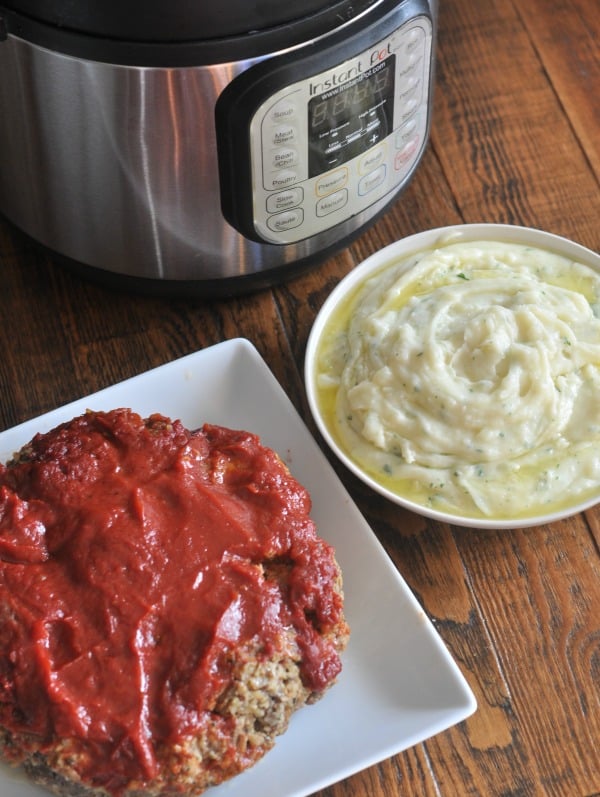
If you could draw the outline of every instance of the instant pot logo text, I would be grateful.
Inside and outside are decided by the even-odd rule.
[[[325,77],[318,81],[310,84],[310,97],[323,94],[361,76],[366,72],[372,74],[377,66],[383,67],[385,59],[392,53],[389,41],[385,46],[381,45],[373,50],[371,53],[361,58],[350,66],[345,65],[338,70],[334,70]]]

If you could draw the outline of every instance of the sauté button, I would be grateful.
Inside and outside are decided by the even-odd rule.
[[[292,210],[286,211],[270,217],[267,220],[267,226],[274,232],[281,232],[295,228],[301,225],[304,219],[303,209],[297,208]]]

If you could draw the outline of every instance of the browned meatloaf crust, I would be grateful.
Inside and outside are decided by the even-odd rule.
[[[160,414],[144,419],[127,409],[104,413],[90,412],[32,440],[6,467],[0,465],[0,749],[6,761],[23,765],[32,779],[58,794],[86,797],[138,797],[197,794],[251,766],[270,749],[296,709],[319,698],[337,678],[349,632],[344,618],[341,575],[332,548],[320,539],[309,516],[310,498],[277,456],[252,434],[207,425],[193,433]]]

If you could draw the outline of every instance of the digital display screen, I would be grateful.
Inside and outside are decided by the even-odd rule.
[[[309,176],[313,177],[344,163],[372,147],[391,132],[393,125],[393,113],[395,70],[395,55],[389,57],[358,77],[313,98],[308,103]]]

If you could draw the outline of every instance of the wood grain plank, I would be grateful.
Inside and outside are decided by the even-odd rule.
[[[457,543],[509,691],[512,721],[520,736],[522,749],[527,750],[539,773],[536,779],[551,795],[592,793],[600,787],[600,753],[596,744],[600,731],[598,672],[600,634],[596,611],[600,603],[600,571],[595,546],[582,520],[577,518],[561,524],[521,531],[484,534],[478,542],[468,530],[456,531]],[[559,749],[565,752],[558,768],[554,752]]]
[[[3,276],[6,300],[2,307],[3,331],[19,330],[19,347],[7,344],[0,368],[0,387],[6,398],[0,408],[0,421],[4,428],[171,360],[228,338],[244,335],[255,344],[281,382],[290,382],[290,390],[297,402],[300,388],[277,307],[269,290],[259,293],[249,303],[243,298],[227,300],[195,299],[188,300],[135,296],[88,282],[56,265],[50,258],[7,227],[3,254]],[[17,247],[24,248],[18,266],[15,262]]]
[[[441,4],[439,48],[437,121],[432,130],[433,144],[466,221],[488,221],[536,226],[566,236],[592,247],[598,242],[598,215],[600,208],[597,181],[573,131],[572,125],[554,92],[548,90],[548,76],[528,32],[511,4],[496,0],[489,3],[465,4]]]
[[[600,39],[600,15],[597,0],[531,0],[531,2],[518,4],[517,11],[525,26],[564,109],[598,180],[600,180],[600,140],[598,133],[600,126],[600,102],[598,91],[600,84],[600,61],[598,57],[598,43]]]
[[[461,551],[457,548],[453,532],[449,526],[421,518],[417,521],[407,512],[399,521],[398,512],[382,505],[376,518],[371,516],[371,521],[396,564],[421,602],[470,683],[478,702],[478,711],[458,727],[425,743],[427,751],[434,750],[432,771],[441,794],[464,793],[457,790],[462,783],[466,794],[479,794],[488,789],[491,794],[518,793],[525,782],[532,784],[541,779],[535,760],[524,743],[513,731],[514,720],[510,686],[503,671],[489,631],[485,605],[481,606]],[[464,532],[476,538],[475,545],[480,544],[477,531]],[[461,776],[457,780],[457,762]]]

